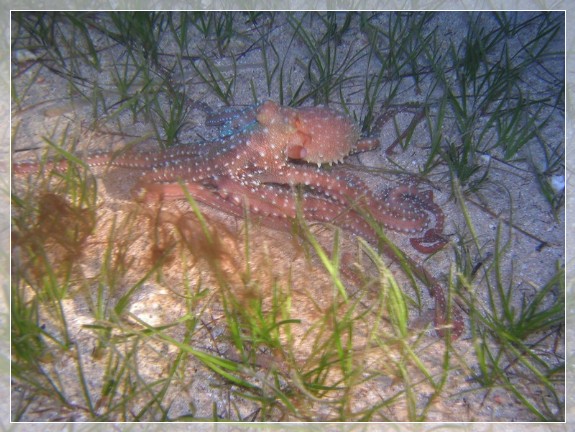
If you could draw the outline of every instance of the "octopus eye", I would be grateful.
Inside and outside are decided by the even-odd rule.
[[[265,101],[258,109],[256,118],[259,123],[265,125],[269,125],[276,121],[278,117],[279,106],[275,103],[271,101]]]
[[[307,155],[307,151],[305,147],[301,146],[297,145],[299,146],[294,146],[288,147],[287,152],[287,156],[291,159],[295,159],[299,160],[304,159]]]
[[[301,130],[302,128],[302,122],[299,116],[297,116],[294,120],[293,122],[296,129]]]

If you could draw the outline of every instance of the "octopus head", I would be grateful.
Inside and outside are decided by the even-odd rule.
[[[307,162],[318,164],[340,162],[355,149],[356,145],[360,138],[359,130],[351,118],[332,109],[320,106],[298,109],[293,120],[299,134],[303,137],[301,147],[295,146],[289,149],[288,155],[295,159],[301,159]]]
[[[283,107],[272,101],[265,101],[259,107],[257,113],[257,120],[260,125],[268,128],[270,137],[283,146],[287,158],[317,164],[340,162],[352,152],[357,150],[360,139],[360,134],[358,128],[350,117],[330,108],[322,106],[298,108]]]

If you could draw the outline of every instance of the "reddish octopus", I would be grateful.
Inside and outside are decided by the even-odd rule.
[[[361,179],[339,166],[327,170],[320,165],[338,162],[350,154],[373,149],[379,144],[376,139],[360,138],[359,130],[349,117],[327,107],[288,108],[267,100],[255,107],[242,110],[227,110],[208,116],[206,124],[214,126],[224,126],[222,139],[200,145],[177,146],[163,151],[132,153],[115,158],[108,154],[93,155],[87,162],[90,166],[105,165],[144,170],[135,189],[136,196],[141,200],[180,199],[185,197],[184,186],[196,200],[242,218],[245,208],[261,217],[262,222],[274,226],[296,218],[298,205],[305,219],[332,222],[377,244],[377,235],[365,217],[366,212],[378,223],[392,230],[411,234],[424,233],[421,237],[409,238],[413,247],[422,253],[430,253],[443,247],[446,243],[442,235],[444,218],[441,208],[434,202],[431,191],[421,192],[413,185],[402,185],[389,189],[378,195],[370,191]],[[439,283],[420,266],[410,260],[411,269],[429,288],[436,301],[436,327],[443,327],[447,322],[448,313],[443,291]],[[463,329],[461,317],[455,310],[452,319],[452,335],[459,336]],[[35,170],[34,164],[15,165],[15,172],[23,173]],[[383,249],[396,260],[398,255],[389,248]],[[299,196],[291,189],[296,186],[302,188]],[[431,215],[435,225],[429,229]]]

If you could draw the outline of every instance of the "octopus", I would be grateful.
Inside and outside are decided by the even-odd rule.
[[[237,217],[243,217],[247,209],[265,224],[274,227],[289,224],[301,214],[306,220],[333,223],[376,244],[379,238],[374,223],[387,229],[408,234],[413,248],[422,253],[429,254],[441,249],[446,243],[443,231],[445,218],[441,208],[434,202],[432,191],[421,191],[414,184],[402,184],[377,193],[370,190],[362,179],[349,170],[336,164],[349,155],[375,149],[380,144],[376,138],[362,138],[359,129],[350,117],[326,106],[294,108],[281,106],[270,100],[245,109],[228,108],[208,115],[206,125],[220,127],[220,139],[195,145],[182,145],[159,151],[127,153],[117,157],[104,153],[91,156],[86,160],[89,166],[103,165],[135,169],[143,171],[133,191],[137,199],[143,201],[185,199],[188,193],[196,200]],[[436,303],[435,324],[437,328],[445,327],[451,314],[452,335],[458,337],[464,328],[458,312],[448,313],[444,293],[440,283],[412,259],[407,258],[412,270],[428,287]],[[34,163],[23,163],[15,166],[15,173],[35,171]],[[399,255],[393,248],[383,245],[383,251],[398,261]]]

